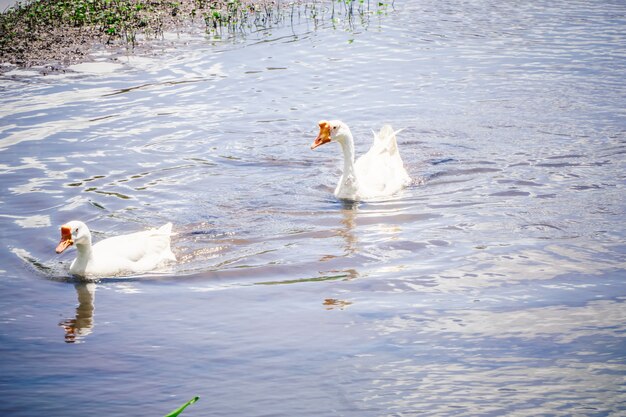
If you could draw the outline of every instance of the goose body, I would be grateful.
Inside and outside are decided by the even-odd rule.
[[[377,199],[393,195],[412,182],[406,170],[398,149],[396,138],[396,132],[388,125],[383,126],[379,132],[374,134],[374,142],[368,152],[355,161],[354,140],[349,128],[346,124],[340,121],[319,121],[320,133],[313,143],[311,149],[333,141],[339,143],[342,149],[344,159],[343,172],[334,193],[337,198],[357,201]]]
[[[116,276],[149,271],[168,261],[175,261],[176,259],[170,248],[170,238],[173,224],[168,223],[157,229],[152,229],[105,239],[92,245],[91,233],[85,223],[78,221],[71,221],[61,227],[61,240],[56,249],[56,253],[61,253],[70,246],[76,246],[77,256],[70,265],[69,273],[82,277]]]

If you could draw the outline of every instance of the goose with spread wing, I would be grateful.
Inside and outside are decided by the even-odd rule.
[[[397,132],[389,125],[383,126],[379,132],[374,134],[374,142],[368,152],[355,161],[354,139],[348,126],[343,122],[336,120],[328,121],[324,120],[319,122],[320,132],[310,148],[314,149],[329,142],[337,142],[341,147],[344,159],[343,172],[334,193],[337,198],[357,201],[379,199],[393,195],[412,182],[408,174],[401,159],[396,139]]]

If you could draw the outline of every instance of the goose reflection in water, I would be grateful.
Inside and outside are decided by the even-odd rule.
[[[356,221],[358,206],[359,202],[349,201],[342,201],[342,208],[341,212],[342,216],[341,223],[344,227],[339,230],[339,234],[345,241],[345,255],[353,255],[357,250],[358,240],[354,233],[354,229],[356,225]]]
[[[94,304],[96,285],[95,283],[75,283],[78,301],[74,318],[68,318],[59,323],[59,326],[63,327],[65,334],[65,343],[77,343],[83,338],[92,333],[94,325]]]

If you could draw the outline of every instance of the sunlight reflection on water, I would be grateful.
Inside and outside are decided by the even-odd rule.
[[[187,38],[188,46],[168,47],[158,57],[130,56],[107,68],[47,77],[8,72],[0,81],[3,105],[0,109],[0,224],[3,230],[0,312],[0,409],[12,415],[99,415],[104,412],[165,414],[168,398],[196,394],[205,399],[188,411],[209,415],[426,415],[616,415],[623,411],[624,339],[624,154],[626,147],[624,112],[624,7],[621,3],[567,2],[456,4],[423,1],[402,3],[364,23],[326,22],[314,30],[308,22],[212,44]],[[54,255],[59,225],[74,218],[88,222],[96,240],[173,221],[177,264],[150,274],[83,284],[66,275],[74,254]],[[340,174],[340,151],[331,145],[314,153],[309,150],[319,118],[338,118],[350,123],[359,156],[370,147],[371,130],[387,122],[403,130],[398,137],[401,154],[415,183],[387,201],[354,204],[338,202],[331,194]],[[32,403],[23,398],[24,390],[38,392]]]

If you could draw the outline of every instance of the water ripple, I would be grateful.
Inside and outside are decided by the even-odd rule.
[[[137,404],[137,392],[157,405],[169,375],[179,375],[178,386],[188,392],[201,385],[215,401],[201,412],[228,415],[338,414],[349,415],[617,415],[624,400],[618,375],[623,374],[624,187],[626,142],[624,116],[624,6],[618,2],[453,3],[422,1],[397,4],[362,21],[299,21],[295,24],[234,39],[194,38],[176,47],[164,39],[160,55],[122,57],[114,72],[79,72],[55,76],[12,73],[0,80],[0,224],[3,230],[0,330],[6,355],[4,403],[18,403],[25,389],[38,391],[37,401],[13,415],[54,415],[45,404],[86,404],[79,391],[63,382],[80,378],[81,386],[104,400],[76,410],[96,415],[113,404]],[[148,275],[97,282],[98,297],[66,274],[74,253],[54,254],[61,223],[80,218],[91,226],[96,240],[173,221],[172,245],[179,263]],[[309,151],[320,119],[339,118],[350,124],[358,156],[369,148],[374,130],[389,122],[398,130],[399,148],[414,184],[383,202],[343,203],[331,195],[341,173],[341,153],[332,143],[320,153]],[[62,341],[85,344],[69,356],[84,364],[97,355],[97,369],[69,366]],[[235,395],[250,386],[248,406]],[[115,378],[113,392],[103,384]]]

